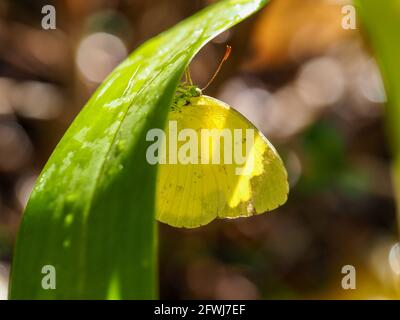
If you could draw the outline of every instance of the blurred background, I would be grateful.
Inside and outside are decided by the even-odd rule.
[[[215,299],[333,299],[384,299],[399,298],[400,250],[397,246],[397,226],[390,174],[390,155],[386,141],[383,119],[385,94],[377,66],[362,33],[361,21],[357,20],[357,30],[342,29],[342,6],[350,3],[342,0],[271,0],[270,4],[258,14],[216,38],[201,51],[191,65],[192,78],[200,87],[206,83],[215,70],[228,44],[233,48],[232,55],[206,93],[227,102],[249,118],[274,144],[283,158],[289,173],[291,190],[287,204],[271,213],[249,218],[230,221],[216,221],[207,226],[193,230],[179,230],[160,224],[160,250],[159,265],[161,298],[169,299],[192,298]],[[114,67],[142,42],[213,2],[205,0],[89,0],[85,1],[73,0],[54,1],[2,0],[0,4],[0,299],[5,299],[13,247],[24,206],[37,176],[59,139],[92,93]],[[48,4],[56,7],[56,30],[42,30],[42,6]],[[356,290],[342,290],[343,265],[353,265],[356,269]]]

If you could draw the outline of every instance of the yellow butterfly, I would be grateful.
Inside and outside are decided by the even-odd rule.
[[[167,120],[167,124],[161,141],[156,145],[158,154],[158,166],[156,196],[156,216],[158,220],[175,227],[193,228],[207,224],[216,218],[231,218],[246,217],[272,210],[286,202],[288,193],[287,174],[283,163],[275,149],[262,133],[247,119],[222,101],[203,95],[196,86],[183,84],[179,86]],[[229,54],[229,49],[217,71]],[[150,140],[155,140],[153,135]]]

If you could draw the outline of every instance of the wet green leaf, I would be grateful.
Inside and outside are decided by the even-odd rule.
[[[45,167],[36,184],[24,214],[17,242],[12,271],[10,299],[60,299],[157,298],[156,255],[156,222],[154,216],[154,203],[156,167],[146,163],[145,151],[148,145],[144,136],[149,129],[163,126],[174,92],[184,70],[197,51],[212,38],[252,14],[265,4],[266,0],[227,0],[216,3],[142,45],[117,67],[91,98],[61,140]],[[46,290],[42,289],[42,267],[50,264],[56,269],[56,290]]]

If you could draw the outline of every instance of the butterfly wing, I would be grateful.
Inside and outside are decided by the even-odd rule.
[[[275,209],[286,201],[288,192],[287,173],[279,156],[274,148],[256,127],[238,112],[219,100],[204,95],[190,99],[190,104],[171,111],[168,116],[165,145],[170,147],[169,126],[170,121],[175,121],[178,133],[185,129],[192,129],[196,132],[198,149],[190,154],[192,161],[197,157],[198,161],[186,164],[178,163],[159,164],[157,178],[156,207],[158,220],[173,226],[192,228],[204,225],[216,218],[234,218],[254,215]],[[234,140],[232,135],[231,152],[235,147],[241,147],[242,155],[246,156],[246,136],[243,132],[247,129],[253,129],[254,139],[247,157],[239,166],[236,161],[225,161],[224,147],[224,137],[220,141],[220,145],[209,143],[208,148],[202,148],[202,129],[214,129],[220,130],[228,129],[230,133],[239,128],[243,133],[240,140]],[[220,155],[221,162],[213,165],[211,156],[216,146]],[[183,145],[189,142],[190,136],[185,140],[177,142],[177,150],[184,149]],[[209,164],[204,164],[203,157],[209,159]],[[167,160],[169,158],[169,151],[166,147]],[[238,175],[238,168],[245,171]],[[208,152],[205,156],[204,149]]]

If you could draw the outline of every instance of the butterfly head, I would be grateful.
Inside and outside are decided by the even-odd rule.
[[[194,97],[198,97],[202,95],[202,91],[196,86],[194,85],[188,85],[184,83],[179,85],[176,91],[174,99],[172,105],[172,110],[176,110],[190,103],[190,99]]]

